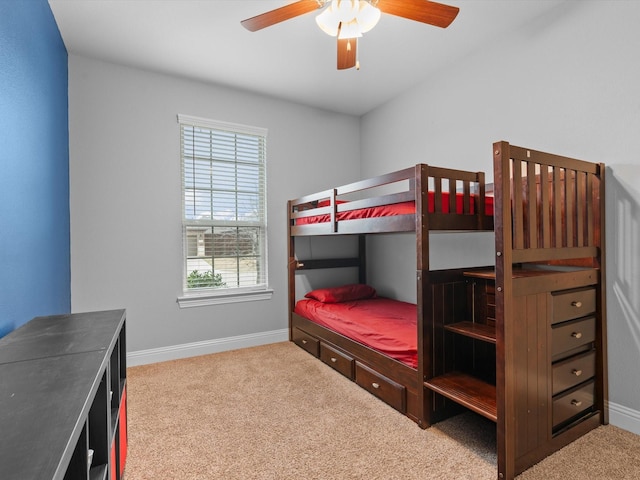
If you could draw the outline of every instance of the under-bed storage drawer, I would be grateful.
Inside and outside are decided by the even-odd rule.
[[[292,328],[292,338],[293,342],[310,353],[316,357],[320,356],[319,355],[319,340],[305,332],[297,328]]]
[[[562,423],[589,410],[593,407],[595,395],[595,385],[593,381],[578,388],[571,390],[565,394],[556,397],[553,401],[553,426],[556,427]]]
[[[406,391],[405,387],[384,376],[364,365],[356,361],[355,364],[355,380],[357,384],[390,405],[394,408],[402,413],[406,413]]]
[[[354,376],[354,366],[355,362],[354,359],[322,342],[320,342],[320,359],[336,370],[350,379],[353,380]]]
[[[594,313],[596,308],[596,293],[594,288],[587,288],[575,290],[553,293],[553,319],[552,323],[562,322],[563,321],[581,317]]]

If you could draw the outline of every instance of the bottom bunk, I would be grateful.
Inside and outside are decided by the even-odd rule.
[[[422,323],[418,321],[418,305],[378,296],[372,287],[361,283],[310,291],[296,303],[291,314],[291,340],[302,348],[414,421],[422,428],[464,410],[462,406],[469,407],[434,389],[425,390],[424,378],[433,376],[422,372],[418,353],[419,333]],[[466,305],[468,280],[459,268],[432,276],[437,282],[433,288],[446,288],[451,294],[435,294],[436,300],[431,302],[435,310],[450,314],[456,312],[455,319],[462,320],[469,310]],[[481,359],[478,353],[482,349],[461,343],[460,347],[473,353],[458,364],[462,370],[477,375],[482,363],[485,371],[495,372],[495,348]],[[494,414],[487,417],[495,421],[495,393],[492,398]],[[495,375],[493,375],[493,388],[495,392]]]

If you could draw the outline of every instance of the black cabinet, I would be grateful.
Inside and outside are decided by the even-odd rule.
[[[42,317],[38,317],[0,339],[0,460],[3,480],[49,479],[72,480],[120,480],[126,460],[127,435],[126,430],[126,317],[124,309],[109,311]]]

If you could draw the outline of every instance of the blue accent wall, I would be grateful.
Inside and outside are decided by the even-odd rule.
[[[36,316],[70,312],[70,255],[68,95],[67,52],[47,0],[0,0],[0,337]]]

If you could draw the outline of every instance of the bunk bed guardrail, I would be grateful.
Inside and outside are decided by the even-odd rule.
[[[484,172],[471,172],[419,164],[412,167],[308,195],[289,201],[289,220],[292,236],[310,235],[414,231],[416,227],[416,212],[421,212],[423,223],[427,219],[430,230],[493,230],[492,197],[486,195]]]

